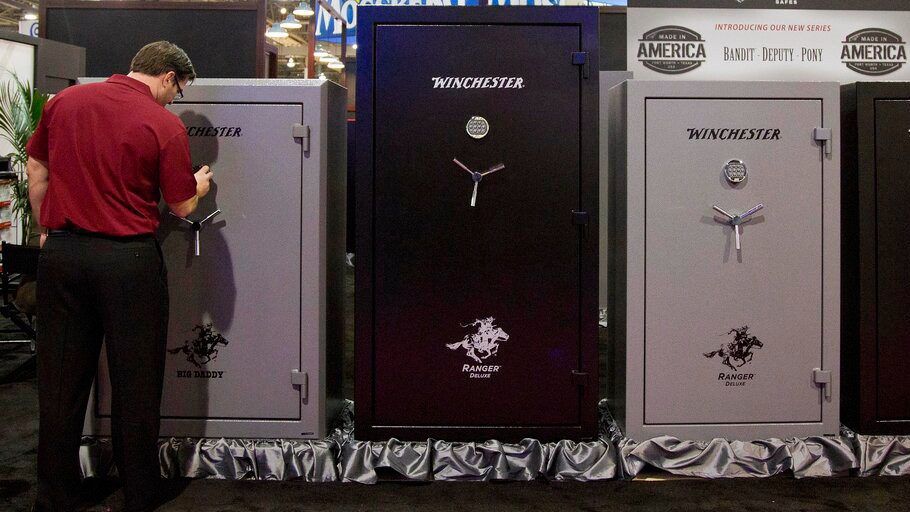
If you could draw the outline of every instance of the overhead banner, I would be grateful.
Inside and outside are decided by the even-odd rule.
[[[346,36],[349,42],[353,42],[356,38],[357,14],[357,7],[362,6],[429,6],[468,7],[481,5],[479,0],[328,0],[329,4],[344,17],[348,28]],[[625,5],[625,0],[488,0],[489,6],[592,6]],[[323,9],[318,9],[316,36],[318,40],[336,43],[340,43],[342,25]]]
[[[862,2],[864,10],[848,10],[837,0],[709,0],[685,2],[666,0],[629,0],[628,19],[628,69],[639,79],[722,80],[819,80],[847,82],[873,80],[910,80],[907,51],[907,39],[910,35],[910,3],[902,0],[873,0]]]
[[[19,20],[19,33],[25,35],[33,37],[39,37],[38,32],[38,20]]]
[[[356,41],[357,6],[426,6],[457,7],[474,6],[479,5],[479,0],[327,0],[333,9],[344,17],[347,27],[346,37],[350,45]],[[324,9],[317,9],[317,19],[316,36],[317,40],[335,43],[341,43],[342,24]]]

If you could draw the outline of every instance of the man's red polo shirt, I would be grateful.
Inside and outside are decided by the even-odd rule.
[[[48,164],[49,179],[40,214],[41,225],[51,229],[77,229],[113,236],[125,236],[155,233],[159,223],[158,203],[162,194],[166,203],[178,203],[194,197],[196,189],[189,152],[189,142],[184,126],[179,118],[157,103],[146,84],[123,75],[114,75],[105,82],[80,85],[65,89],[47,103],[37,129],[27,145],[27,154]]]

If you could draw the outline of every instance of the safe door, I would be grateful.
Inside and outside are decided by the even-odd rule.
[[[877,364],[875,368],[875,421],[885,425],[882,429],[899,422],[910,423],[910,374],[905,365],[910,356],[910,320],[907,284],[910,280],[910,269],[907,265],[907,255],[910,251],[910,230],[905,218],[905,203],[910,194],[910,184],[907,179],[907,156],[910,152],[908,133],[910,126],[910,101],[903,99],[877,99],[875,103],[875,197],[874,205],[875,231],[874,259],[876,298],[874,316],[876,340],[874,351]],[[870,172],[869,167],[863,167],[860,172]]]
[[[313,422],[308,409],[302,407],[300,386],[292,386],[292,372],[301,368],[301,239],[302,144],[291,136],[291,127],[302,122],[302,104],[249,104],[183,103],[168,106],[186,124],[194,165],[209,164],[214,172],[211,191],[185,220],[163,211],[159,237],[168,271],[170,310],[162,412],[161,435],[286,437],[306,437]],[[97,411],[102,418],[110,415],[110,390],[103,364],[97,387]]]
[[[421,438],[425,435],[514,437],[530,433],[518,429],[580,429],[584,383],[596,386],[594,362],[586,360],[583,344],[595,341],[580,324],[584,294],[589,294],[592,314],[596,307],[596,275],[582,266],[582,191],[580,114],[582,68],[572,62],[572,53],[581,51],[579,25],[459,24],[375,26],[372,206],[372,297],[372,354],[360,355],[372,358],[372,381],[357,386],[371,386],[372,434]],[[596,245],[596,228],[590,238]]]
[[[816,382],[823,355],[823,152],[812,133],[823,124],[821,99],[760,99],[648,98],[646,102],[645,204],[629,206],[630,214],[641,207],[645,218],[643,407],[645,428],[651,433],[680,432],[696,438],[698,430],[714,431],[721,425],[821,423],[824,393]]]

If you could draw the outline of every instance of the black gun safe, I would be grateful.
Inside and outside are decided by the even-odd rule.
[[[842,416],[845,424],[863,434],[910,434],[910,371],[906,368],[910,355],[910,228],[906,213],[910,190],[910,82],[863,82],[842,86],[843,165],[842,258],[842,281],[843,285],[842,328]]]
[[[597,9],[582,8],[366,8],[359,9],[357,90],[356,253],[356,438],[361,439],[398,439],[498,440],[579,438],[596,434],[598,265],[598,56]]]

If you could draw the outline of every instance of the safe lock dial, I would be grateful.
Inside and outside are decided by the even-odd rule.
[[[748,173],[747,168],[744,161],[740,159],[731,159],[724,165],[723,170],[724,175],[728,182],[734,186],[739,184],[746,180]]]
[[[734,215],[729,213],[717,205],[713,205],[712,208],[728,219],[724,223],[729,225],[734,228],[736,250],[741,252],[741,232],[740,227],[742,224],[751,220],[751,216],[764,208],[764,204],[760,203],[759,204],[739,215]]]
[[[466,131],[469,136],[475,139],[480,139],[484,137],[489,133],[490,127],[489,122],[484,118],[480,116],[472,116],[468,121],[466,127]]]
[[[195,236],[195,250],[194,254],[198,257],[201,253],[200,232],[204,224],[217,215],[221,213],[221,209],[217,209],[202,220],[198,221],[192,221],[182,217],[177,216],[173,212],[169,212],[171,215],[184,222],[190,224],[191,228],[194,232]]]

